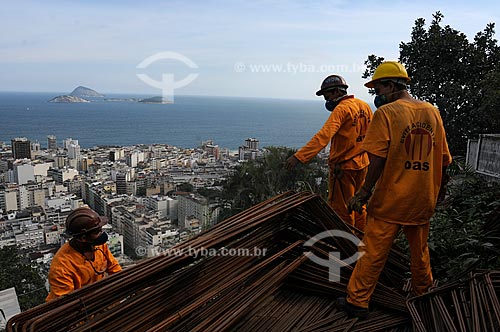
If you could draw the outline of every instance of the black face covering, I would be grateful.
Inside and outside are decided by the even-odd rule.
[[[388,103],[386,95],[376,95],[376,97],[374,99],[374,104],[376,108],[378,108],[383,105]]]
[[[388,99],[387,97],[398,93],[401,91],[396,91],[391,93],[385,94],[379,94],[379,90],[377,89],[375,89],[376,96],[375,96],[374,100],[374,104],[376,107],[377,108],[386,104],[389,103]]]
[[[332,112],[339,103],[341,101],[332,101],[330,100],[325,102],[325,108],[330,112]]]
[[[106,232],[102,232],[98,237],[91,242],[88,242],[91,244],[95,246],[96,245],[101,245],[107,242],[108,240],[108,234]]]
[[[343,95],[333,100],[327,100],[325,103],[325,108],[330,112],[332,112],[339,103],[344,99],[350,96],[348,95]]]

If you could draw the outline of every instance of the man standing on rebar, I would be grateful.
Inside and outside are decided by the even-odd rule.
[[[367,154],[361,150],[360,146],[364,138],[373,113],[369,105],[351,95],[347,95],[348,86],[344,78],[338,75],[330,75],[323,81],[320,90],[316,92],[317,96],[324,96],[326,109],[332,113],[323,126],[308,143],[287,160],[285,167],[289,170],[293,170],[298,163],[307,163],[330,143],[329,166],[330,170],[329,179],[328,203],[343,221],[363,231],[366,220],[366,213],[363,208],[360,212],[349,213],[347,209],[347,201],[363,184],[369,162]]]
[[[448,147],[442,120],[438,109],[429,103],[412,98],[406,88],[410,79],[403,65],[395,61],[387,61],[377,67],[371,81],[364,86],[374,89],[376,94],[375,104],[378,108],[362,145],[363,149],[368,152],[370,159],[367,176],[364,185],[348,202],[349,209],[359,211],[367,203],[367,223],[363,240],[364,246],[359,249],[363,253],[357,263],[347,286],[347,298],[339,298],[336,303],[353,316],[365,318],[368,314],[368,304],[395,238],[401,228],[408,239],[411,257],[411,271],[414,295],[421,295],[428,291],[433,282],[427,240],[429,232],[429,221],[434,212],[438,197],[443,190],[446,167],[452,160]]]

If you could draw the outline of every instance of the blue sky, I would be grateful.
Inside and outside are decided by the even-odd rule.
[[[165,74],[170,74],[175,83],[192,74],[197,74],[195,79],[175,89],[175,94],[186,95],[232,96],[317,99],[314,93],[326,75],[337,73],[343,75],[350,85],[349,92],[363,99],[371,99],[361,77],[367,55],[374,54],[390,59],[398,59],[400,41],[409,41],[411,30],[416,19],[422,17],[430,24],[433,13],[439,10],[444,14],[443,25],[448,25],[464,33],[471,39],[490,22],[499,23],[500,5],[490,1],[379,1],[238,1],[87,1],[3,1],[0,13],[0,91],[69,92],[78,85],[84,85],[103,93],[130,93],[159,95],[161,90],[140,80],[137,74],[145,74],[153,80],[160,82]],[[157,54],[155,61],[143,68],[137,68],[142,61]],[[188,59],[191,65],[179,59]]]

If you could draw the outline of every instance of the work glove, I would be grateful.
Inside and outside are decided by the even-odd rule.
[[[371,191],[364,190],[363,187],[352,197],[351,197],[347,203],[347,208],[349,213],[351,213],[354,211],[361,214],[363,211],[363,207],[368,201],[371,195]]]
[[[439,193],[438,192],[437,204],[442,204],[445,199],[446,193],[446,187],[451,177],[447,174],[443,174],[442,182],[441,183]]]
[[[437,200],[437,204],[441,204],[445,200],[446,192],[446,185],[442,184],[439,191]]]
[[[287,159],[285,163],[285,167],[288,171],[292,171],[300,161],[294,156],[296,155],[293,155]]]

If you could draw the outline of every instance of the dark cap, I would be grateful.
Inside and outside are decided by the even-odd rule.
[[[321,89],[316,92],[317,97],[318,96],[322,95],[327,91],[336,88],[340,88],[347,89],[348,87],[345,80],[342,76],[338,75],[331,75],[324,79],[324,80],[321,85]]]
[[[66,234],[73,236],[79,236],[97,229],[108,223],[108,218],[99,215],[98,213],[91,209],[86,207],[81,207],[74,210],[67,216],[65,226],[66,224]]]

